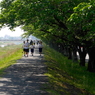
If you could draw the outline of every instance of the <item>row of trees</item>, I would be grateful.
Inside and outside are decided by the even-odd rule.
[[[0,5],[1,9],[0,18],[0,26],[2,29],[2,26],[7,26],[11,28],[9,29],[12,29],[18,26],[22,26],[22,29],[28,32],[25,32],[25,35],[31,35],[31,34],[41,39],[46,43],[60,52],[67,56],[68,56],[68,58],[73,60],[76,61],[78,60],[77,57],[76,53],[78,50],[80,58],[80,63],[78,63],[82,66],[85,66],[85,59],[87,52],[89,56],[88,68],[86,69],[91,72],[95,72],[95,57],[94,59],[95,53],[95,9],[95,1],[93,0],[3,0]]]

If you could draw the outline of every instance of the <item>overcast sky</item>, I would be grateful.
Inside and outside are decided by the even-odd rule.
[[[16,31],[11,31],[7,26],[6,28],[2,28],[0,31],[0,37],[5,37],[3,36],[7,35],[15,37],[16,36],[20,36],[24,33],[23,30],[22,30],[18,27],[14,30]]]

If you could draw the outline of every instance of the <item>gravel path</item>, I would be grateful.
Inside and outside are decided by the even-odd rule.
[[[48,82],[47,76],[44,75],[44,74],[46,71],[46,66],[42,63],[44,62],[43,58],[43,54],[41,57],[38,53],[38,49],[36,47],[35,51],[34,56],[31,56],[31,54],[29,54],[29,57],[22,57],[19,61],[18,59],[17,63],[11,66],[5,70],[5,74],[6,73],[1,79],[0,77],[0,95],[48,95],[48,93],[44,90],[46,89],[45,84],[49,83]]]

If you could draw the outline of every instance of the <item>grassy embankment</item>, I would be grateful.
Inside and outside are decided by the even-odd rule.
[[[48,47],[45,47],[44,51],[45,55],[45,60],[46,60],[48,61],[44,63],[48,66],[48,72],[45,74],[49,77],[49,81],[51,85],[49,87],[51,88],[47,90],[53,94],[51,95],[95,95],[95,73],[92,73],[87,71],[87,67],[82,67],[78,65],[80,64],[76,63],[72,62],[72,61],[67,59],[67,57],[66,57],[52,49]]]
[[[19,59],[22,57],[22,52],[21,45],[11,45],[9,46],[5,46],[4,48],[0,47],[0,76],[2,74],[4,69],[5,69],[9,66],[17,62],[15,61]]]

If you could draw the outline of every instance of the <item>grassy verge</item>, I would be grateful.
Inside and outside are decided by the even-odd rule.
[[[47,62],[45,63],[48,67],[48,72],[45,74],[49,77],[49,81],[51,85],[50,84],[50,89],[48,89],[49,92],[53,94],[50,95],[95,95],[95,73],[88,72],[86,69],[86,67],[82,67],[77,63],[75,63],[70,60],[69,60],[61,54],[52,49],[48,47],[45,47],[44,52],[45,60],[47,60]]]
[[[15,61],[19,59],[22,57],[22,51],[21,46],[17,46],[15,45],[13,46],[8,46],[0,49],[0,51],[2,51],[0,55],[0,75],[4,73],[2,72],[9,66],[17,62]]]

